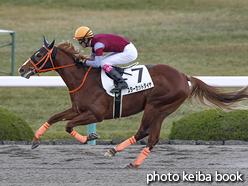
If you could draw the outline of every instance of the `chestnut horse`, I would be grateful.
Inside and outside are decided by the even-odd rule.
[[[144,111],[140,127],[135,135],[113,148],[106,152],[105,156],[113,156],[118,152],[120,152],[130,145],[149,135],[147,145],[134,162],[126,166],[129,167],[139,167],[144,160],[159,140],[161,127],[163,120],[177,109],[188,97],[189,100],[196,98],[203,104],[208,105],[209,102],[223,109],[232,110],[232,104],[248,97],[247,87],[235,92],[226,93],[222,92],[215,88],[206,84],[200,80],[194,77],[186,75],[167,65],[161,64],[146,66],[154,84],[153,88],[139,92],[123,96],[122,113],[121,117],[126,117]],[[32,144],[32,149],[38,146],[38,140],[48,127],[59,121],[70,120],[66,125],[66,131],[72,135],[82,143],[98,138],[98,134],[90,134],[89,137],[78,134],[73,128],[80,125],[86,125],[113,118],[113,97],[110,96],[98,85],[101,84],[100,68],[90,68],[83,65],[75,65],[75,55],[79,55],[79,50],[74,47],[71,43],[67,41],[59,44],[57,48],[54,45],[55,39],[49,44],[44,36],[44,46],[36,52],[19,68],[19,72],[22,77],[28,78],[33,75],[52,70],[57,71],[68,87],[72,104],[72,107],[65,111],[53,116],[42,126],[36,132]],[[87,77],[90,69],[91,76]],[[189,80],[191,83],[191,89],[188,83]]]

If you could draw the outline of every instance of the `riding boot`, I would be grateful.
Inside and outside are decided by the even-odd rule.
[[[127,84],[120,74],[113,68],[108,74],[112,77],[115,82],[117,82],[117,85],[109,92],[114,93],[118,92],[122,89],[124,89],[128,88],[128,85]]]

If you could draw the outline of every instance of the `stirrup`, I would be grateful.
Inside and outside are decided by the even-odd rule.
[[[125,89],[129,87],[125,85],[124,87],[124,85],[120,87],[116,87],[114,88],[109,92],[113,93],[117,93],[121,91],[123,89]]]
[[[115,87],[109,92],[113,93],[120,92],[122,88],[123,89],[129,88],[128,87],[128,86],[126,82],[124,80],[122,83],[118,83],[116,87]]]
[[[113,89],[109,91],[112,93],[117,93],[121,91],[121,89],[113,88]]]

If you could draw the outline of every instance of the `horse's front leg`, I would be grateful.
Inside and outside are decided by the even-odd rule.
[[[99,118],[98,120],[95,115],[94,116],[90,110],[84,112],[69,122],[67,123],[66,127],[66,131],[69,133],[78,140],[83,143],[100,138],[100,136],[94,133],[92,133],[87,137],[88,136],[83,136],[76,132],[73,128],[80,125],[87,125],[92,123],[99,122]]]
[[[33,149],[39,146],[39,145],[38,141],[39,139],[46,130],[53,124],[59,121],[68,120],[70,120],[78,116],[79,114],[76,112],[71,108],[65,111],[60,113],[53,116],[43,125],[35,132],[35,135],[33,139],[31,149]]]

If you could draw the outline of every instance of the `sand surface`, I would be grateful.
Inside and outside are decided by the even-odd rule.
[[[138,186],[147,185],[148,180],[151,185],[243,185],[247,185],[248,175],[248,146],[218,146],[196,145],[157,145],[140,167],[135,169],[130,169],[124,168],[127,164],[132,163],[137,157],[143,149],[144,145],[134,145],[129,147],[112,158],[108,157],[104,157],[105,152],[114,146],[102,145],[91,146],[89,145],[49,145],[39,146],[37,149],[31,150],[29,145],[0,145],[0,185],[3,186],[11,185],[15,186],[42,185],[46,186],[79,185],[90,185],[99,186],[106,185],[110,186],[115,185],[119,185],[123,186],[130,185]],[[217,182],[216,179],[222,179],[216,173],[222,175],[223,179],[234,180],[227,182],[228,181]],[[205,176],[205,182],[201,181]]]

